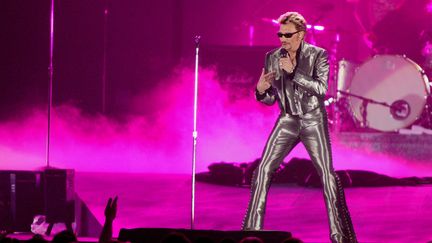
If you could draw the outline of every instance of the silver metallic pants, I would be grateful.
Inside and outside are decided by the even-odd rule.
[[[273,172],[279,167],[283,160],[288,154],[299,142],[303,143],[310,156],[313,163],[321,179],[329,222],[331,238],[332,242],[357,242],[351,220],[345,200],[344,192],[340,181],[333,169],[329,133],[328,130],[326,113],[318,108],[300,117],[286,114],[280,115],[276,124],[268,140],[261,159],[261,162],[254,172],[251,184],[251,196],[247,212],[242,226],[243,230],[262,230],[263,226],[267,196],[270,185]]]

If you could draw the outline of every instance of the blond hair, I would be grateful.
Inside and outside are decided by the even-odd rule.
[[[283,14],[278,18],[279,25],[280,24],[287,24],[288,22],[293,23],[298,31],[302,31],[306,32],[307,28],[307,24],[305,19],[300,13],[296,12],[287,12]]]

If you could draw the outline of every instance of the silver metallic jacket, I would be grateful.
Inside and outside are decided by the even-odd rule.
[[[275,79],[272,84],[272,87],[267,90],[264,95],[256,94],[256,99],[268,105],[273,105],[277,99],[280,109],[292,115],[301,115],[320,107],[324,108],[323,103],[328,86],[327,82],[329,74],[329,70],[328,55],[325,49],[311,45],[303,41],[297,53],[297,65],[294,71],[294,75],[291,80],[285,73],[285,77],[279,66],[280,53],[281,47],[273,50],[266,54],[265,69],[265,73],[271,72],[275,72]],[[282,94],[285,90],[286,95]]]
[[[332,155],[326,112],[324,106],[324,97],[327,90],[327,83],[329,71],[328,56],[326,50],[303,42],[297,52],[297,65],[292,74],[280,70],[279,63],[281,56],[280,47],[266,54],[265,72],[275,72],[275,79],[269,89],[262,96],[256,91],[256,99],[266,104],[271,105],[277,101],[281,109],[281,113],[269,137],[261,157],[261,162],[255,170],[251,183],[251,195],[247,211],[242,226],[243,230],[263,230],[266,203],[273,173],[279,167],[283,160],[300,141],[305,147],[320,177],[323,187],[324,196],[329,222],[331,243],[357,243],[354,229],[346,202],[343,188],[338,177],[333,168]]]

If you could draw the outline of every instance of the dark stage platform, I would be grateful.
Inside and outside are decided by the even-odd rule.
[[[190,179],[189,175],[163,174],[90,173],[76,173],[76,191],[99,221],[103,222],[103,213],[107,198],[119,195],[119,210],[114,225],[114,235],[117,236],[120,228],[190,228]],[[429,228],[432,224],[432,186],[417,186],[413,187],[354,188],[346,188],[346,196],[359,241],[364,242],[426,242],[432,239],[432,232]],[[307,242],[328,242],[328,227],[322,191],[317,189],[283,185],[279,186],[274,185],[270,191],[265,229],[270,230],[289,231],[295,236]],[[196,198],[196,229],[233,230],[239,230],[245,212],[249,194],[249,188],[229,187],[202,183],[198,183]]]

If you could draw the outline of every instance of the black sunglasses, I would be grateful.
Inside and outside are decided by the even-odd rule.
[[[289,33],[284,33],[278,32],[277,35],[280,39],[282,36],[283,36],[287,38],[290,38],[295,34],[301,31],[295,31],[297,32]]]

